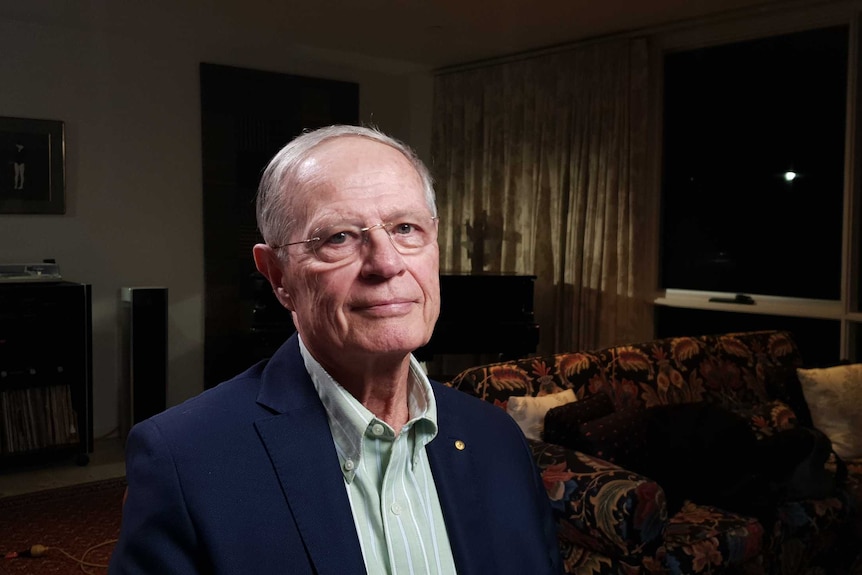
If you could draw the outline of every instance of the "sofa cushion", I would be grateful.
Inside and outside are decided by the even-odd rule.
[[[517,423],[527,438],[537,441],[541,440],[544,427],[544,419],[546,414],[551,408],[573,402],[577,399],[573,390],[569,389],[564,391],[537,397],[523,396],[513,396],[508,399],[506,406],[506,411]]]
[[[835,476],[824,467],[830,452],[829,439],[814,428],[792,427],[772,430],[769,434],[759,436],[749,424],[749,420],[735,411],[712,404],[697,403],[660,406],[647,409],[646,440],[649,447],[649,457],[642,468],[633,468],[658,481],[667,494],[669,511],[674,514],[687,499],[701,505],[713,505],[729,511],[756,517],[766,525],[774,521],[777,507],[781,502],[793,499],[830,497],[835,494]]]
[[[559,436],[559,444],[570,449],[583,452],[630,469],[637,470],[645,453],[645,427],[644,410],[639,408],[625,408],[582,423],[577,427],[577,433]]]
[[[655,406],[646,410],[645,440],[649,448],[649,457],[645,459],[642,467],[634,469],[658,481],[665,491],[668,501],[668,510],[672,514],[678,511],[687,499],[699,504],[716,505],[731,511],[743,512],[752,511],[762,504],[761,497],[762,484],[756,484],[756,437],[746,419],[721,406],[701,402]]]
[[[758,461],[764,474],[775,488],[777,501],[787,501],[828,498],[837,495],[840,481],[839,474],[826,467],[832,452],[831,442],[825,434],[816,428],[797,427],[781,431],[758,442]]]
[[[645,435],[646,421],[644,414],[644,410],[638,407],[625,408],[597,419],[586,422],[580,428],[585,446],[582,450],[592,453],[607,460],[630,468],[636,471],[642,467],[642,461],[646,456],[646,439]]]
[[[545,442],[560,445],[570,444],[580,434],[580,426],[587,422],[613,413],[614,409],[613,402],[606,393],[598,393],[584,398],[575,402],[552,408],[545,414],[544,431],[543,438]]]
[[[862,364],[850,364],[818,369],[797,369],[804,395],[810,409],[814,425],[828,436],[836,453],[844,459],[862,457],[862,417],[859,417],[859,407],[862,403]]]
[[[765,388],[770,398],[780,401],[789,406],[795,415],[799,425],[810,427],[814,426],[811,415],[810,409],[806,401],[796,367],[790,366],[776,366],[771,369],[764,370]]]
[[[785,430],[794,428],[801,425],[810,429],[811,425],[803,425],[797,416],[795,411],[782,401],[778,400],[772,400],[767,402],[753,405],[739,404],[729,406],[726,408],[747,421],[749,426],[758,439],[763,439]]]

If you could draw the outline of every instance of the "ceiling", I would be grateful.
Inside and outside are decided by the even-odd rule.
[[[715,18],[815,2],[827,3],[831,0],[499,0],[491,1],[469,0],[154,0],[137,4],[130,9],[128,3],[109,0],[89,0],[81,3],[64,0],[15,1],[0,0],[0,20],[55,24],[68,27],[107,26],[115,33],[137,27],[153,39],[159,34],[171,34],[185,42],[189,28],[205,28],[228,37],[239,28],[262,40],[273,36],[299,47],[334,52],[342,61],[345,53],[358,58],[373,58],[396,69],[435,69],[516,54],[591,38],[673,25],[703,18]]]
[[[240,2],[220,2],[217,9],[232,21],[260,27],[262,22],[269,28],[290,36],[292,42],[318,48],[413,63],[424,68],[437,68],[513,54],[599,36],[654,27],[704,17],[711,17],[778,3],[773,0],[498,0],[492,3],[473,0],[321,0],[306,2],[279,0],[244,0]]]

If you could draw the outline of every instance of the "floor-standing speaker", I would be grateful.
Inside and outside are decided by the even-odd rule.
[[[168,337],[167,323],[168,291],[166,287],[122,287],[120,296],[121,304],[120,322],[121,326],[121,358],[122,384],[120,403],[119,432],[124,441],[133,425],[164,410],[167,402],[167,371]]]

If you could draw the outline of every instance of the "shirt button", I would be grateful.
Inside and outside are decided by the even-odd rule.
[[[393,503],[391,506],[391,512],[396,515],[400,515],[402,511],[402,510],[401,506],[397,503]]]
[[[343,463],[343,468],[347,471],[351,471],[354,469],[355,465],[352,459],[348,459]]]
[[[379,436],[383,434],[385,430],[384,426],[380,423],[376,423],[372,425],[372,432],[375,436]]]

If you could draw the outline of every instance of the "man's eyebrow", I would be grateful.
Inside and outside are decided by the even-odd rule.
[[[312,225],[310,229],[315,230],[325,227],[342,224],[347,224],[356,225],[360,227],[382,223],[392,223],[399,218],[409,215],[422,213],[422,209],[405,209],[399,208],[387,213],[389,214],[381,218],[365,218],[361,216],[340,215],[334,214],[322,216]],[[429,212],[429,218],[431,217]]]
[[[335,213],[330,213],[317,218],[310,224],[310,229],[317,229],[324,227],[346,223],[351,224],[357,224],[361,223],[361,218],[357,216],[352,216]]]

